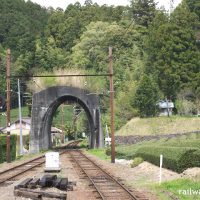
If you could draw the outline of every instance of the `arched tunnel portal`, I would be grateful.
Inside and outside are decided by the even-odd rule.
[[[104,143],[104,139],[101,126],[99,103],[98,95],[90,93],[87,91],[79,88],[63,86],[56,86],[54,87],[50,87],[33,95],[32,106],[31,124],[30,141],[30,152],[35,153],[39,152],[39,151],[44,149],[48,149],[52,147],[51,136],[51,126],[54,114],[57,109],[60,105],[66,101],[73,101],[77,103],[85,110],[89,123],[90,128],[89,143],[89,148],[98,148],[103,147]]]

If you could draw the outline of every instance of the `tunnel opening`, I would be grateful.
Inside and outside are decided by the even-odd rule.
[[[70,140],[84,139],[88,139],[88,144],[95,128],[94,127],[94,123],[91,115],[86,105],[79,99],[75,97],[71,96],[64,96],[60,98],[49,107],[49,111],[47,111],[45,118],[46,122],[44,123],[49,124],[49,125],[47,129],[48,133],[48,139],[45,140],[50,142],[49,143],[49,148],[56,146],[58,146]],[[42,139],[45,136],[41,136]]]
[[[43,150],[51,148],[53,144],[51,136],[51,129],[53,121],[53,117],[56,113],[56,111],[60,105],[65,104],[68,102],[72,102],[76,103],[76,108],[80,108],[84,110],[86,116],[88,121],[90,132],[88,136],[89,144],[89,148],[96,148],[103,147],[104,143],[104,139],[103,134],[101,127],[101,121],[99,104],[99,100],[97,95],[93,94],[88,91],[78,88],[63,86],[54,86],[47,89],[34,94],[33,96],[32,107],[31,123],[30,142],[30,152],[34,153]]]

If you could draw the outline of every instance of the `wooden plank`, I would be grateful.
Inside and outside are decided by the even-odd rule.
[[[66,200],[67,198],[67,193],[60,193],[50,192],[42,191],[34,190],[25,188],[21,188],[19,190],[21,191],[25,191],[29,192],[38,193],[42,195],[42,197],[55,198],[63,200]]]
[[[28,187],[29,188],[34,189],[32,188],[36,188],[39,183],[40,179],[39,178],[35,178],[29,182]]]
[[[31,181],[32,181],[32,178],[28,178],[22,181],[22,182],[15,186],[15,189],[22,188],[26,188]]]
[[[42,195],[38,193],[34,193],[30,191],[21,191],[20,189],[18,190],[14,190],[14,196],[22,197],[29,198],[35,200],[41,200],[42,199]]]
[[[60,185],[60,187],[58,187],[62,190],[67,190],[68,182],[68,178],[62,178]]]

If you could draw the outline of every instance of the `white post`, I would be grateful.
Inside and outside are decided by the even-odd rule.
[[[161,184],[162,180],[162,169],[163,159],[163,155],[160,155],[160,169],[159,180],[159,184]]]
[[[21,105],[20,90],[20,83],[18,78],[18,101],[19,111],[19,115],[20,129],[20,155],[23,155],[23,143],[22,128],[22,120]]]

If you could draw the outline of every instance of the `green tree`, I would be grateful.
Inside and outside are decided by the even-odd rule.
[[[138,24],[143,26],[148,27],[149,24],[153,19],[155,15],[156,9],[156,4],[154,0],[131,0],[131,9],[133,16],[134,21]]]
[[[184,1],[188,6],[191,12],[193,12],[197,14],[200,20],[200,1],[198,0],[184,0]]]
[[[157,106],[156,104],[160,98],[160,94],[159,89],[156,83],[152,77],[147,75],[144,75],[138,85],[138,87],[136,90],[134,101],[134,104],[137,109],[138,109],[140,117],[146,117],[155,116],[157,112]]]
[[[116,117],[115,115],[116,121],[115,128],[118,129],[122,126],[129,120],[134,117],[138,115],[137,110],[133,105],[132,103],[135,95],[137,86],[137,82],[135,81],[128,81],[124,83],[123,84],[123,90],[119,91],[115,99],[115,109]]]
[[[199,71],[199,52],[197,47],[195,33],[194,28],[196,24],[197,20],[196,15],[190,12],[188,8],[185,4],[181,4],[172,14],[169,20],[165,14],[161,12],[158,13],[149,28],[149,35],[147,41],[147,46],[148,62],[146,68],[147,72],[152,74],[156,80],[161,90],[166,97],[175,99],[178,93],[182,88],[187,87],[192,83],[195,77]]]
[[[43,69],[48,71],[52,71],[53,69],[54,68],[59,67],[63,67],[66,63],[66,57],[65,53],[61,49],[57,47],[55,41],[53,37],[49,37],[45,43],[44,44],[40,41],[42,40],[37,40],[36,45],[35,60],[35,64],[37,68]]]
[[[0,42],[3,46],[12,50],[13,59],[16,60],[19,55],[24,53],[29,49],[30,51],[34,51],[34,43],[36,35],[38,35],[42,33],[47,22],[48,14],[45,9],[40,6],[29,1],[26,2],[22,0],[14,0],[16,1],[8,0],[0,0],[0,37]]]

